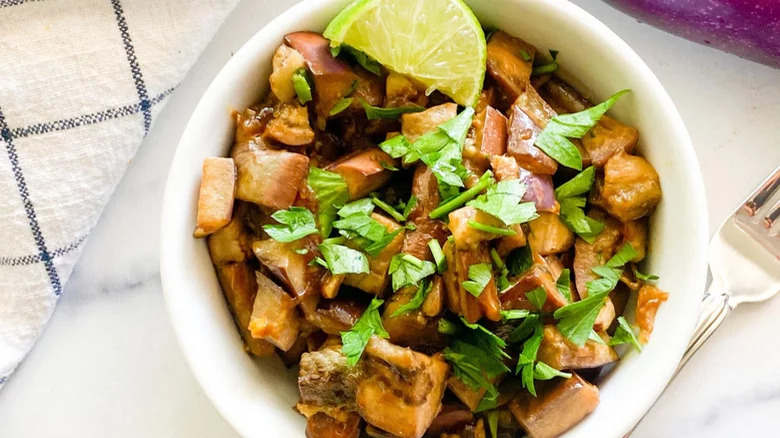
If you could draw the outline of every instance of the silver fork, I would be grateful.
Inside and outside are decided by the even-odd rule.
[[[703,299],[702,310],[688,346],[672,379],[677,375],[694,354],[716,330],[734,308],[741,304],[765,301],[780,292],[780,167],[778,167],[734,212],[718,229],[710,243],[708,258],[712,281]],[[625,436],[629,436],[639,424],[639,421]]]

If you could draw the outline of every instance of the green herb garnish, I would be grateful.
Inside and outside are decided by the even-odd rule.
[[[570,378],[573,374],[560,371],[550,366],[543,362],[539,361],[536,365],[534,369],[534,380],[550,380],[555,377]]]
[[[547,298],[547,294],[546,290],[542,287],[538,287],[526,293],[527,298],[537,309],[541,310],[546,302]]]
[[[526,189],[525,185],[520,179],[512,179],[499,182],[491,186],[487,189],[486,193],[467,203],[467,205],[478,209],[499,219],[507,225],[512,225],[527,222],[537,217],[535,205],[533,202],[521,202]]]
[[[618,322],[618,326],[613,337],[609,340],[609,345],[612,346],[628,343],[632,345],[638,352],[642,352],[642,347],[635,333],[634,329],[623,316],[617,318]]]
[[[349,195],[347,183],[341,175],[314,167],[311,167],[307,181],[314,193],[318,204],[317,218],[321,235],[325,237],[329,236],[332,229],[332,223],[339,208],[345,204],[349,199]]]
[[[570,272],[568,268],[562,270],[560,275],[556,281],[556,287],[560,294],[565,297],[568,302],[572,301],[571,289]]]
[[[442,217],[461,206],[495,183],[492,172],[488,171],[482,175],[477,183],[471,188],[446,201],[441,204],[428,215],[432,219],[437,219]]]
[[[271,217],[282,225],[278,225],[272,224],[263,226],[264,231],[272,238],[280,242],[291,242],[311,234],[315,234],[318,232],[315,221],[314,215],[307,208],[294,206],[286,210],[280,210],[273,213]]]
[[[312,96],[311,81],[309,77],[308,72],[305,68],[301,68],[294,73],[291,78],[294,90],[300,103],[305,104],[312,100]]]
[[[517,234],[514,230],[505,228],[500,228],[478,222],[470,219],[467,223],[469,227],[473,228],[477,230],[493,234],[505,236],[513,236]]]
[[[349,331],[341,332],[342,346],[342,352],[347,358],[347,362],[349,366],[354,366],[358,361],[371,337],[375,335],[381,338],[389,338],[389,335],[382,325],[381,318],[378,309],[383,304],[383,300],[374,297],[368,307]]]
[[[524,274],[527,271],[533,266],[533,258],[530,246],[527,245],[513,250],[506,256],[506,265],[508,270],[511,275],[516,276]]]
[[[487,263],[480,263],[469,266],[468,275],[469,280],[463,282],[462,285],[464,289],[476,297],[479,297],[492,278],[493,277],[491,265]]]
[[[323,256],[325,266],[335,275],[354,273],[356,274],[369,273],[369,266],[367,257],[362,253],[342,245],[331,243],[323,243],[318,246]]]
[[[433,262],[421,260],[410,254],[401,253],[393,256],[390,262],[388,272],[392,278],[392,287],[395,292],[405,286],[413,285],[417,285],[420,281],[436,272],[436,267]]]
[[[419,106],[391,107],[386,108],[373,106],[367,103],[364,99],[359,100],[365,111],[368,120],[385,119],[397,120],[402,115],[408,113],[413,113],[422,111],[426,108]]]
[[[418,287],[416,292],[413,298],[407,303],[399,307],[396,311],[391,314],[391,318],[396,317],[404,313],[418,309],[422,306],[425,300],[430,292],[432,287],[432,283],[428,282],[422,281]]]
[[[404,222],[406,218],[400,213],[396,210],[390,205],[380,199],[376,195],[372,195],[369,201],[390,215],[394,219],[399,222]]]
[[[428,246],[430,249],[434,259],[437,271],[440,274],[444,273],[447,269],[447,261],[440,244],[437,239],[433,239],[428,242]]]

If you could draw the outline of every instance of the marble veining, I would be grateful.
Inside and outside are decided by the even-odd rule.
[[[223,64],[252,33],[293,1],[243,0],[161,114],[89,239],[52,319],[40,341],[0,394],[0,435],[5,438],[68,437],[237,437],[202,393],[184,361],[167,318],[159,286],[159,214],[167,170],[181,132],[200,95]],[[647,61],[669,92],[687,124],[701,164],[707,190],[711,227],[717,226],[743,197],[780,161],[777,126],[780,103],[780,72],[665,34],[593,0],[574,1],[609,25]],[[780,379],[776,378],[780,363],[776,334],[780,331],[780,299],[757,305],[745,305],[736,310],[666,391],[633,435],[638,438],[675,436],[698,437],[776,436],[780,421]]]

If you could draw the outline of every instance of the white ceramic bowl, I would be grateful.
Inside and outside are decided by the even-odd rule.
[[[640,129],[640,152],[652,162],[660,175],[664,197],[651,223],[651,246],[645,269],[661,276],[659,284],[671,297],[660,309],[652,339],[641,354],[630,353],[600,385],[601,402],[598,408],[565,436],[574,437],[618,437],[625,433],[646,412],[668,382],[684,350],[696,318],[706,276],[707,212],[700,170],[688,135],[677,111],[661,84],[637,54],[607,27],[581,9],[565,1],[537,0],[467,0],[483,24],[495,26],[527,40],[539,49],[558,49],[563,70],[573,72],[594,99],[601,101],[619,89],[630,88],[633,92],[622,98],[612,111],[618,118]],[[299,398],[294,372],[285,369],[277,359],[254,360],[243,351],[241,341],[222,296],[204,241],[192,238],[202,160],[209,156],[226,156],[233,141],[234,126],[229,110],[245,108],[267,93],[272,54],[286,33],[301,30],[320,31],[350,0],[306,0],[291,8],[256,33],[228,62],[202,97],[182,137],[168,179],[162,212],[161,272],[163,289],[173,326],[194,374],[219,411],[236,430],[245,437],[303,437],[305,420],[291,408]]]

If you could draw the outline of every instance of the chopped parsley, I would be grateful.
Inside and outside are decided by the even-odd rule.
[[[384,211],[388,214],[394,219],[399,222],[404,222],[406,218],[400,213],[390,205],[384,201],[380,199],[375,195],[372,195],[369,201]]]
[[[635,333],[634,329],[623,316],[617,318],[618,322],[618,326],[613,337],[609,340],[609,345],[612,346],[628,343],[632,345],[638,352],[642,352],[642,347]]]
[[[630,90],[622,90],[612,96],[607,100],[597,105],[577,113],[559,115],[552,118],[536,139],[535,145],[541,149],[548,155],[563,165],[578,170],[582,170],[582,159],[578,149],[568,138],[580,138],[590,130],[616,101]]]
[[[530,315],[530,311],[521,309],[514,309],[510,310],[504,310],[500,311],[502,321],[507,321],[517,319],[524,319]]]
[[[568,302],[572,301],[571,289],[570,272],[568,268],[562,270],[560,275],[556,281],[556,287],[560,294],[565,297]]]
[[[307,182],[314,193],[318,204],[317,218],[320,232],[323,237],[328,237],[331,233],[333,221],[340,207],[344,205],[349,199],[349,195],[347,183],[341,175],[311,166]]]
[[[301,68],[294,73],[291,78],[294,90],[300,103],[303,105],[312,100],[311,80],[306,69],[305,68]]]
[[[505,180],[491,186],[487,189],[486,193],[467,203],[467,205],[483,211],[499,219],[507,225],[512,225],[527,222],[537,217],[535,205],[533,202],[521,202],[526,189],[525,185],[520,179],[513,179],[511,180]]]
[[[429,247],[433,256],[435,262],[437,273],[442,274],[447,270],[447,262],[441,246],[437,239],[431,239],[428,243],[428,247]]]
[[[498,391],[496,387],[489,379],[493,379],[502,374],[509,372],[509,368],[504,364],[504,360],[510,357],[504,350],[506,343],[490,331],[478,324],[468,324],[462,320],[469,330],[463,331],[443,352],[444,358],[452,364],[455,377],[474,390],[485,389],[486,393],[485,397],[497,397]]]
[[[348,108],[352,103],[354,99],[353,97],[344,97],[337,101],[336,103],[330,111],[328,116],[334,116],[342,112]]]
[[[333,275],[348,274],[352,273],[357,274],[362,274],[369,273],[369,264],[366,255],[358,251],[339,244],[331,243],[324,243],[319,245],[319,249],[322,253],[325,265]]]
[[[418,112],[423,111],[425,108],[416,105],[412,106],[396,107],[390,107],[386,108],[373,106],[367,103],[365,100],[361,99],[360,102],[364,109],[368,120],[385,119],[397,120],[402,114]]]
[[[508,270],[511,275],[516,276],[524,274],[527,271],[533,266],[533,258],[530,246],[527,245],[513,250],[506,256],[506,265]]]
[[[347,362],[349,366],[354,366],[358,361],[371,337],[375,335],[381,338],[389,338],[389,335],[382,325],[381,318],[378,309],[383,304],[383,300],[374,297],[368,307],[350,330],[341,333],[342,345],[342,352],[347,358]]]
[[[549,380],[556,377],[570,378],[573,374],[560,371],[550,366],[543,362],[539,361],[536,365],[534,369],[534,380]]]
[[[537,309],[541,310],[546,302],[547,298],[547,293],[545,289],[540,286],[526,293],[527,298]]]
[[[522,350],[518,358],[516,373],[521,375],[521,384],[534,396],[536,396],[534,381],[534,372],[535,368],[534,364],[536,361],[537,353],[543,337],[543,323],[539,320],[535,320],[532,327],[533,333],[523,344]],[[527,318],[524,323],[530,321]]]
[[[331,48],[331,54],[335,57],[343,53],[347,54],[366,70],[378,76],[381,76],[381,67],[380,63],[360,50],[346,44],[342,44]]]
[[[555,195],[561,206],[560,217],[566,226],[589,243],[593,243],[595,237],[602,232],[605,226],[602,222],[585,215],[584,208],[586,204],[586,200],[585,196],[592,186],[595,180],[595,167],[591,166],[584,170],[567,182],[556,188]]]
[[[633,271],[635,276],[640,280],[641,280],[645,282],[658,280],[660,277],[656,275],[652,274],[644,274],[636,269],[634,266]]]
[[[491,264],[486,263],[480,263],[469,266],[468,271],[468,276],[469,280],[463,282],[462,285],[464,289],[476,297],[479,297],[493,277]]]
[[[374,209],[374,205],[370,199],[366,198],[351,202],[345,205],[338,210],[337,214],[341,217],[347,217],[355,214],[359,214],[368,215],[372,213]]]
[[[432,286],[432,282],[428,282],[422,281],[418,287],[416,292],[413,298],[407,303],[399,307],[396,311],[391,314],[391,318],[396,317],[404,313],[418,309],[422,306],[424,302],[431,290]]]
[[[309,210],[303,207],[292,206],[287,210],[280,210],[273,213],[271,217],[282,225],[271,224],[263,226],[264,231],[272,238],[280,242],[292,242],[308,235],[318,233],[314,216]]]
[[[401,253],[393,256],[390,262],[388,272],[391,276],[392,280],[392,287],[395,292],[405,286],[413,285],[417,285],[420,281],[436,272],[436,267],[433,262],[421,260],[410,254]]]

